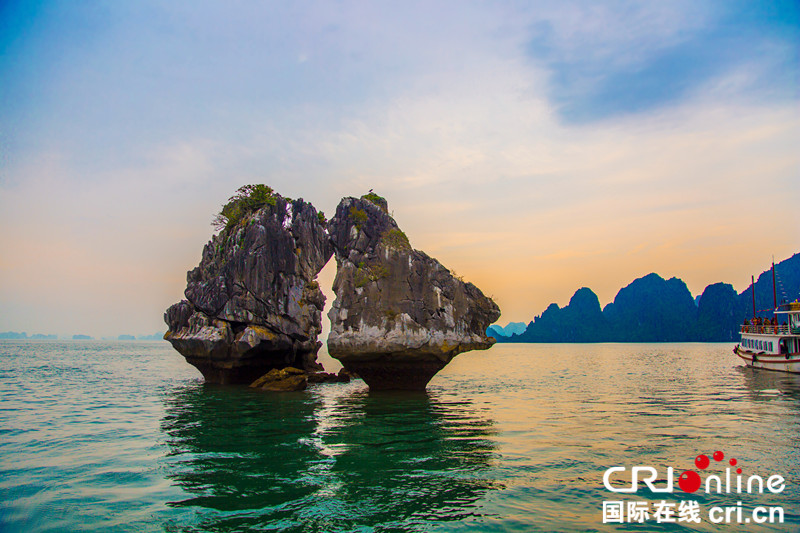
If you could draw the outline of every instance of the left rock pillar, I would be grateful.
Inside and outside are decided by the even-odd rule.
[[[164,338],[212,383],[250,383],[272,369],[291,366],[308,370],[322,369],[316,361],[325,298],[315,278],[334,253],[324,217],[309,203],[282,197],[265,186],[257,196],[245,186],[223,209],[227,225],[204,246],[200,265],[187,273],[186,298],[167,309],[164,319],[169,327]]]

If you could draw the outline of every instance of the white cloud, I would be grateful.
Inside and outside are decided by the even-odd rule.
[[[761,267],[773,252],[778,258],[796,251],[797,235],[767,231],[740,214],[753,205],[786,210],[798,196],[796,143],[800,129],[796,103],[758,103],[737,97],[736,83],[751,83],[752,73],[739,71],[745,81],[719,80],[670,108],[578,126],[564,125],[546,94],[550,72],[527,53],[537,21],[550,23],[558,53],[567,58],[586,52],[620,61],[637,61],[636,54],[681,39],[706,21],[676,4],[613,4],[586,10],[545,3],[523,12],[492,4],[465,5],[459,2],[430,8],[352,4],[289,8],[263,28],[258,15],[194,12],[176,34],[164,38],[169,49],[211,54],[208,65],[192,57],[178,78],[155,79],[145,95],[125,96],[140,102],[163,99],[150,116],[114,127],[110,153],[91,142],[53,143],[45,152],[34,146],[18,151],[0,195],[0,223],[11,230],[0,236],[0,296],[4,329],[35,329],[32,321],[46,322],[62,333],[148,333],[160,327],[162,309],[181,295],[185,271],[196,265],[215,211],[242,183],[268,182],[284,195],[305,198],[330,215],[342,196],[362,194],[371,187],[386,197],[414,246],[427,251],[499,299],[507,320],[528,320],[552,301],[565,302],[576,288],[590,285],[606,303],[618,288],[651,270],[685,278],[695,293],[706,283],[729,280],[741,288],[741,272]],[[109,71],[96,78],[108,90],[123,90]],[[278,29],[243,50],[239,48],[248,37]],[[222,17],[203,42],[210,15]],[[60,123],[39,117],[46,128],[59,128]],[[729,260],[747,249],[745,262]],[[106,311],[111,306],[125,307],[118,315]],[[235,63],[217,68],[229,56]],[[115,106],[110,116],[126,115]],[[154,64],[153,72],[173,63]]]

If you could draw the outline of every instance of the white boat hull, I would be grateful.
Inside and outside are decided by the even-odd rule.
[[[755,352],[744,349],[738,344],[733,350],[735,354],[743,360],[746,365],[751,367],[784,372],[795,373],[800,373],[800,353],[795,353],[786,355],[782,354],[775,354],[760,352]]]

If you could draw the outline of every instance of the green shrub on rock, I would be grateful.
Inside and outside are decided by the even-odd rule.
[[[224,229],[228,230],[236,225],[249,214],[266,205],[272,206],[276,205],[276,199],[272,188],[263,184],[251,184],[240,187],[224,206],[214,219],[212,223],[218,230]]]
[[[392,229],[385,232],[381,235],[381,243],[388,248],[392,248],[404,250],[410,250],[411,246],[407,236],[401,229]]]
[[[371,191],[366,194],[360,198],[368,201],[378,206],[383,212],[388,214],[388,204],[387,200],[383,197]]]
[[[366,211],[359,209],[355,207],[351,207],[349,214],[350,218],[354,221],[355,226],[360,230],[363,225],[367,222],[368,218]]]

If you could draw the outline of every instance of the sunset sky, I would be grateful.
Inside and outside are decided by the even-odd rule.
[[[359,196],[371,188],[384,197],[413,244],[493,296],[504,312],[499,322],[529,321],[554,301],[563,307],[577,288],[590,286],[605,306],[622,286],[651,272],[682,278],[696,296],[710,283],[725,281],[740,291],[770,263],[800,252],[800,7],[797,1],[417,2],[197,2],[40,2],[5,0],[0,6],[0,331],[108,336],[164,332],[163,310],[182,297],[186,271],[197,265],[215,213],[241,184],[266,182],[283,195],[304,198],[331,216],[342,196]],[[330,304],[331,263],[322,274]]]

